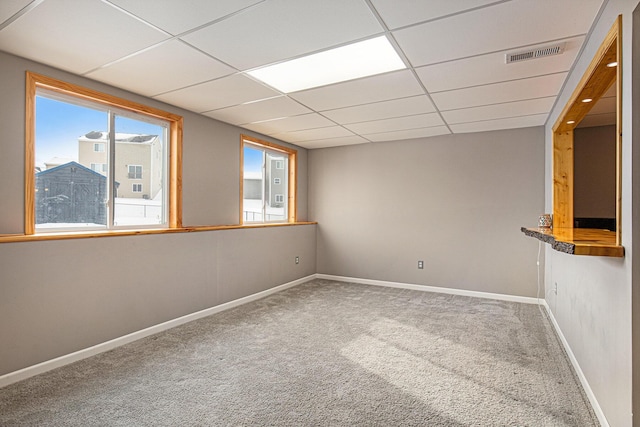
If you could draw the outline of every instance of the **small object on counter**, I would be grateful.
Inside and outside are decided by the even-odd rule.
[[[551,228],[552,226],[552,218],[551,214],[544,214],[539,216],[538,223],[538,227],[541,228]]]

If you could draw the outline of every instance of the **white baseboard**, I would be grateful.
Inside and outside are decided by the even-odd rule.
[[[31,366],[0,376],[0,388],[28,378],[54,369],[110,350],[143,338],[172,328],[220,312],[254,301],[314,279],[314,274],[241,298],[171,320],[96,345]]]
[[[593,409],[602,427],[608,427],[610,426],[601,407],[582,370],[568,342],[564,336],[550,308],[545,300],[541,301],[561,342],[577,375]]]
[[[404,283],[375,280],[322,274],[316,274],[316,278],[330,280],[380,286],[397,288],[431,292],[482,298],[499,300],[532,304],[538,304],[538,299],[533,297],[526,297],[503,294],[491,293],[439,287]]]

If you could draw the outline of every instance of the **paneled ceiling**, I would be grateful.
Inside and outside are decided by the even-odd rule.
[[[0,1],[0,50],[56,67],[307,148],[314,148],[450,134],[543,125],[604,0],[158,0],[4,0]],[[407,65],[407,69],[286,94],[249,77],[246,71],[382,35],[386,35]],[[558,44],[565,46],[561,54],[506,64],[506,54]]]

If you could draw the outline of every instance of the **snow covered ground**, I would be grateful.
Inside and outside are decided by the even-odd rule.
[[[162,222],[162,204],[161,197],[157,197],[153,200],[127,198],[115,198],[115,216],[114,225],[118,226],[155,225],[160,225]],[[243,199],[243,217],[244,222],[262,222],[262,201],[257,199]],[[47,230],[71,230],[105,228],[105,224],[75,223],[46,223],[36,225],[36,229]],[[285,207],[274,208],[276,207],[267,206],[266,211],[266,221],[281,221],[287,218]]]
[[[157,197],[153,200],[126,198],[115,198],[114,226],[158,225],[162,224],[162,199]],[[105,224],[83,223],[45,223],[43,224],[36,224],[36,229],[47,230],[65,230],[94,229],[106,228]]]
[[[161,200],[152,200],[125,198],[116,198],[115,201],[114,225],[119,226],[142,225],[162,224],[162,204]]]
[[[262,213],[262,201],[259,199],[243,199],[243,218],[244,222],[263,222]],[[286,219],[286,212],[284,207],[275,208],[267,205],[266,210],[266,221],[277,221]]]

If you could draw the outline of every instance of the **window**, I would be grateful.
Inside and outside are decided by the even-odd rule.
[[[142,166],[140,165],[128,165],[128,178],[131,179],[142,179]]]
[[[181,198],[179,192],[182,117],[176,115],[44,76],[28,72],[27,77],[26,193],[25,202],[25,235],[53,231],[70,231],[105,230],[127,228],[181,228]],[[53,157],[70,158],[67,163],[46,169],[42,166]],[[129,176],[142,181],[131,185],[124,185]],[[64,136],[52,139],[52,134]]]
[[[296,222],[296,191],[297,151],[289,148],[242,135],[241,177],[241,223],[292,222]],[[277,192],[272,186],[277,185]]]
[[[102,174],[106,174],[107,170],[106,163],[91,163],[91,170]]]

